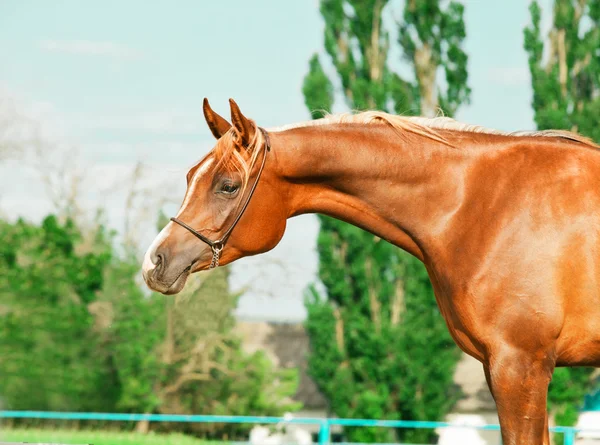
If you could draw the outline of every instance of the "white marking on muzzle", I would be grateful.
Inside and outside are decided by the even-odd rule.
[[[173,222],[169,222],[161,231],[154,240],[150,246],[147,250],[145,254],[143,263],[142,270],[144,278],[147,276],[148,272],[152,271],[156,266],[152,259],[153,255],[164,240],[168,237],[173,226]]]

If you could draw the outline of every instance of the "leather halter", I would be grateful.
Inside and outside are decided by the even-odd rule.
[[[221,253],[231,233],[241,218],[247,208],[256,188],[265,165],[267,154],[271,148],[269,135],[262,127],[258,127],[265,139],[265,149],[264,147],[262,162],[256,179],[238,215],[230,226],[219,239],[213,241],[203,235],[198,231],[194,229],[182,221],[175,217],[171,217],[170,220],[185,228],[202,241],[211,247],[213,255],[209,270],[218,267]]]

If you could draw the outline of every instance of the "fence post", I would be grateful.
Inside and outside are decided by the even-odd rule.
[[[576,432],[574,428],[570,427],[565,430],[564,435],[564,445],[574,445],[575,441],[575,436]]]
[[[321,445],[329,445],[330,441],[330,426],[329,419],[325,419],[325,420],[321,422],[319,431],[318,444]]]

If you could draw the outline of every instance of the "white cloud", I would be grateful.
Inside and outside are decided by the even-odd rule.
[[[491,82],[497,85],[508,87],[517,87],[526,85],[530,83],[530,73],[527,66],[496,66],[488,69],[487,76]]]
[[[109,57],[130,60],[142,57],[142,53],[136,49],[114,42],[105,42],[82,40],[69,40],[65,41],[51,40],[42,40],[39,44],[41,48],[47,51],[83,55],[88,55]]]

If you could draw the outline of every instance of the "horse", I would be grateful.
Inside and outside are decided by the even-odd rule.
[[[164,294],[179,293],[191,273],[230,263],[240,258],[273,250],[284,234],[287,219],[305,213],[321,213],[355,225],[409,252],[424,263],[433,286],[436,301],[454,341],[466,353],[480,361],[498,410],[502,438],[505,445],[549,445],[547,389],[556,366],[600,366],[600,150],[592,141],[572,132],[554,130],[510,133],[461,123],[449,118],[430,118],[398,116],[376,111],[330,115],[318,120],[265,130],[243,114],[230,98],[230,122],[212,110],[206,98],[202,107],[207,124],[217,141],[213,149],[187,173],[187,188],[180,209],[154,240],[144,256],[143,275],[148,287]]]

